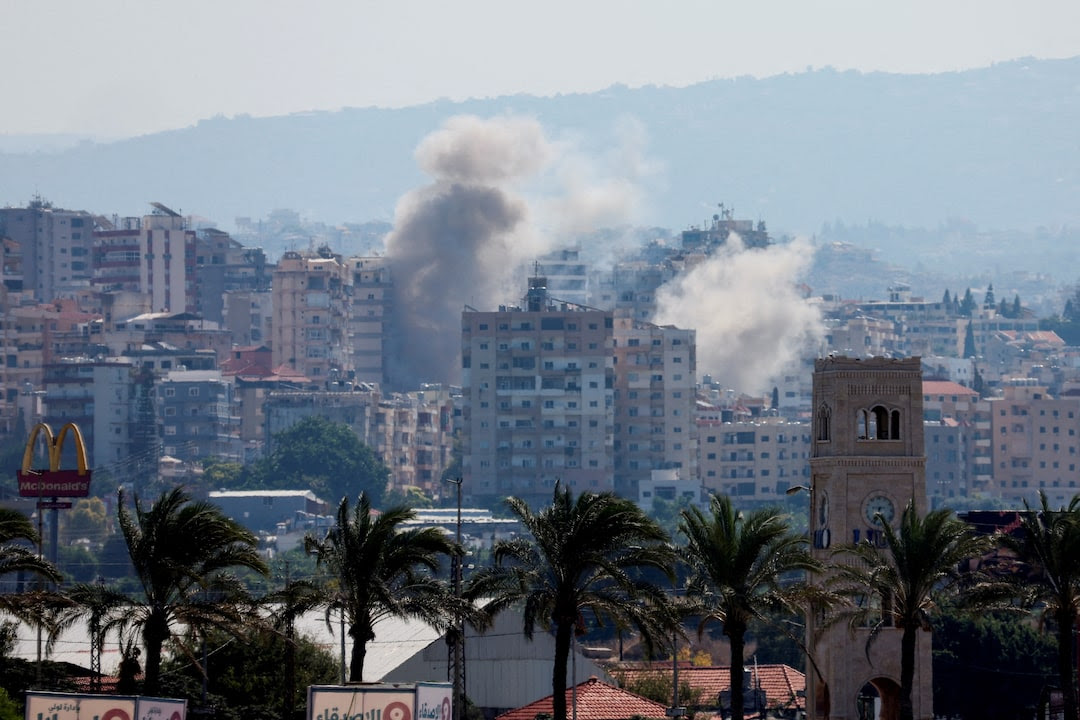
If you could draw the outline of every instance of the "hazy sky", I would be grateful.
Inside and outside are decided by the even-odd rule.
[[[109,138],[187,126],[205,117],[246,113],[259,116],[359,106],[401,106],[445,98],[460,99],[518,93],[543,95],[600,89],[615,83],[683,85],[718,77],[765,76],[813,67],[932,73],[974,67],[1026,56],[1046,58],[1080,56],[1080,4],[1074,0],[749,0],[735,3],[718,0],[548,0],[528,3],[511,0],[183,0],[2,0],[3,42],[0,46],[0,134],[77,133]]]

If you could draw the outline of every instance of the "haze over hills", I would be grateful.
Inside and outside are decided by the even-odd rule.
[[[59,151],[0,152],[0,204],[23,204],[36,192],[60,206],[141,215],[151,199],[209,218],[228,230],[237,216],[261,217],[274,208],[291,207],[310,218],[332,222],[392,219],[396,202],[410,189],[427,182],[413,159],[418,143],[451,116],[519,114],[536,118],[550,136],[617,170],[629,134],[641,166],[632,171],[643,203],[626,222],[680,228],[707,220],[721,201],[734,205],[739,216],[768,221],[770,229],[809,234],[834,221],[932,227],[956,217],[983,227],[1026,228],[1076,225],[1080,215],[1080,58],[1061,60],[1019,60],[977,70],[931,75],[864,74],[826,69],[762,79],[715,80],[683,88],[612,88],[598,93],[545,98],[515,96],[455,103],[447,101],[402,109],[351,109],[267,118],[212,118],[189,128],[103,144],[84,142]]]

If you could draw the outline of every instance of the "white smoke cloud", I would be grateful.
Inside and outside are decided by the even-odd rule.
[[[699,375],[709,373],[726,386],[749,392],[764,392],[811,347],[823,336],[823,326],[819,310],[801,297],[797,289],[799,279],[809,267],[814,252],[810,242],[804,239],[762,249],[743,249],[741,240],[732,234],[725,246],[658,290],[655,323],[697,329],[697,365]]]

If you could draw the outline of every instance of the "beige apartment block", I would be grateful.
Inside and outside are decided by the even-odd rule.
[[[783,500],[788,488],[809,483],[810,425],[778,417],[759,417],[731,422],[722,422],[701,418],[698,423],[701,483],[709,492],[729,495],[740,505],[775,504]]]
[[[810,498],[810,525],[813,554],[822,561],[836,561],[831,552],[843,543],[855,541],[884,542],[880,522],[897,523],[905,506],[912,502],[917,512],[926,513],[923,401],[920,359],[859,359],[835,357],[816,360],[814,376]],[[814,616],[808,617],[807,636],[819,673],[807,672],[807,718],[839,720],[860,720],[868,707],[877,706],[878,718],[893,720],[899,717],[900,661],[900,628],[881,628],[873,644],[868,646],[869,626],[852,631],[844,624],[820,629]],[[931,637],[927,631],[918,633],[912,698],[915,719],[926,720],[933,716]]]
[[[345,379],[352,368],[352,354],[348,336],[349,330],[351,277],[340,257],[329,253],[307,254],[290,251],[283,255],[273,275],[272,288],[273,304],[272,338],[273,366],[287,365],[316,382]]]
[[[1080,395],[1050,396],[1045,386],[1036,384],[1032,379],[1022,378],[1010,381],[1003,387],[1003,396],[989,400],[993,449],[993,479],[989,493],[1000,498],[1007,504],[1018,507],[1025,501],[1033,505],[1038,503],[1038,491],[1043,491],[1054,508],[1066,505],[1080,490],[1077,469],[1080,465]]]
[[[196,312],[195,267],[195,250],[196,236],[194,231],[188,230],[184,217],[160,203],[151,203],[154,208],[153,214],[143,217],[140,235],[139,280],[139,290],[149,295],[152,312]]]

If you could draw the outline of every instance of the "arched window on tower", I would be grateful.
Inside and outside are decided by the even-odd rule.
[[[869,436],[878,439],[889,439],[889,411],[884,407],[879,405],[872,408],[874,431]]]
[[[817,441],[829,441],[831,438],[831,411],[828,405],[822,405],[819,409],[817,415]]]
[[[900,440],[900,432],[901,418],[899,410],[891,410],[881,405],[875,405],[870,410],[862,409],[858,410],[856,415],[857,435],[858,440]]]

